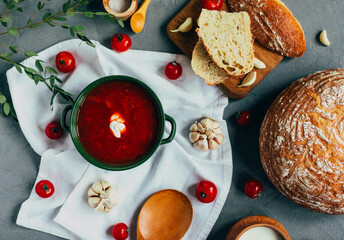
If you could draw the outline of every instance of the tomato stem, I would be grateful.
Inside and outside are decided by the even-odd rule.
[[[178,64],[176,60],[173,60],[172,65],[175,66]]]
[[[49,188],[45,183],[42,187],[43,190],[47,192],[49,191]]]
[[[52,127],[52,132],[55,133],[60,133],[61,131],[61,129],[59,128],[54,127],[53,129]]]
[[[210,197],[206,194],[204,194],[206,193],[202,191],[200,194],[200,197],[203,198]]]

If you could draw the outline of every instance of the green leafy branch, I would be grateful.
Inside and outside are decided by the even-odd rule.
[[[112,23],[117,23],[122,27],[124,27],[122,20],[106,12],[93,12],[86,9],[86,7],[91,2],[87,0],[73,0],[75,1],[69,0],[62,5],[62,9],[56,13],[48,12],[42,16],[41,20],[34,21],[37,17],[38,13],[43,9],[50,0],[45,0],[37,2],[36,11],[28,20],[26,25],[18,28],[12,26],[7,29],[7,31],[0,33],[0,37],[4,35],[17,36],[23,29],[38,28],[43,24],[47,24],[52,27],[59,26],[65,29],[68,29],[71,36],[76,37],[83,41],[90,46],[95,47],[93,43],[88,38],[84,32],[85,27],[80,25],[71,25],[64,23],[68,20],[68,16],[73,16],[76,14],[81,14],[88,18],[99,16],[104,18]],[[10,52],[0,54],[0,60],[13,65],[19,73],[24,73],[37,84],[41,82],[52,92],[50,104],[52,104],[55,97],[59,95],[69,102],[73,102],[72,95],[58,86],[62,81],[57,77],[58,73],[55,69],[45,64],[44,61],[35,58],[35,70],[11,59],[13,55],[19,53],[23,54],[25,58],[36,57],[37,53],[30,51],[21,51],[17,45],[8,46],[0,42],[0,46],[4,47],[10,50]],[[23,12],[22,8],[16,6],[26,0],[3,0],[3,1],[7,8],[2,16],[0,14],[0,22],[3,27],[7,27],[12,18],[7,16],[8,13],[13,10]],[[3,111],[6,116],[11,115],[16,119],[15,111],[4,95],[0,92],[0,101]]]

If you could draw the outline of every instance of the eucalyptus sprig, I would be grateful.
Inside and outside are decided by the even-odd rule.
[[[61,27],[69,30],[69,34],[73,37],[76,37],[90,46],[95,47],[93,43],[89,39],[84,32],[85,27],[81,25],[72,25],[65,23],[68,21],[68,17],[80,14],[88,18],[99,16],[104,18],[112,23],[117,23],[122,27],[124,27],[122,20],[106,12],[92,12],[85,8],[92,2],[88,0],[69,0],[61,5],[61,9],[55,13],[49,11],[42,16],[40,20],[37,20],[40,12],[50,0],[38,1],[35,12],[28,20],[25,26],[17,27],[7,27],[12,18],[7,16],[9,12],[14,11],[23,12],[23,8],[19,4],[26,1],[24,0],[2,0],[6,7],[5,12],[0,17],[0,22],[3,27],[7,28],[4,32],[0,32],[0,47],[10,50],[1,54],[0,55],[0,60],[13,65],[19,73],[24,73],[37,84],[41,82],[52,92],[50,104],[52,104],[55,97],[59,95],[67,101],[69,102],[73,102],[72,95],[57,85],[63,81],[57,77],[58,73],[54,68],[45,64],[43,60],[36,58],[38,56],[36,52],[28,50],[24,51],[15,45],[9,46],[1,42],[1,36],[5,35],[9,35],[14,37],[18,35],[20,31],[27,29],[40,27],[42,24],[46,24],[52,27]],[[2,104],[3,113],[7,116],[10,115],[16,119],[16,115],[12,105],[4,95],[0,92],[0,104]],[[21,54],[26,58],[34,57],[35,62],[35,69],[28,67],[23,64],[13,60],[14,54]]]

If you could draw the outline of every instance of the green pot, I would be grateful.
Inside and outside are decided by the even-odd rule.
[[[152,89],[142,82],[134,78],[126,76],[121,76],[110,76],[98,79],[90,84],[84,89],[82,91],[77,98],[74,104],[66,106],[62,113],[61,124],[64,129],[69,132],[72,138],[74,144],[79,153],[90,163],[100,168],[114,171],[125,170],[133,168],[143,163],[149,159],[157,149],[159,145],[168,143],[172,141],[175,135],[176,129],[176,124],[173,118],[164,113],[163,108],[159,99],[156,95]],[[98,160],[89,154],[84,148],[79,139],[77,131],[77,118],[80,107],[86,97],[94,88],[107,82],[111,82],[116,81],[128,82],[136,85],[146,90],[146,92],[150,95],[153,102],[158,112],[159,122],[158,126],[159,128],[156,139],[150,151],[145,155],[134,162],[126,164],[111,164],[102,162]],[[165,121],[170,122],[172,127],[170,135],[165,139],[162,138],[164,133],[165,125]],[[71,110],[70,117],[70,126],[67,125],[66,121],[67,113]]]

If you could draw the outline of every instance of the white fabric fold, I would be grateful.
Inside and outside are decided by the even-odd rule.
[[[49,104],[51,93],[41,82],[37,86],[25,74],[20,74],[13,68],[6,73],[13,101],[23,133],[34,150],[42,156],[37,182],[42,179],[48,179],[55,184],[55,193],[51,198],[45,199],[39,198],[33,189],[28,199],[22,204],[17,220],[17,224],[49,233],[69,239],[113,239],[109,230],[117,222],[124,222],[136,229],[137,214],[146,199],[156,192],[165,189],[176,189],[187,195],[193,206],[193,220],[190,228],[183,239],[206,239],[220,213],[228,195],[232,174],[232,162],[231,149],[226,122],[222,119],[224,109],[228,102],[227,98],[218,88],[208,86],[192,72],[189,59],[182,55],[133,50],[119,54],[95,42],[96,48],[92,48],[77,40],[69,40],[51,47],[41,52],[38,57],[50,65],[54,65],[54,58],[57,53],[63,50],[72,52],[77,62],[77,67],[73,72],[59,76],[63,81],[62,87],[76,97],[81,90],[93,81],[105,76],[114,75],[126,75],[139,79],[152,88],[162,102],[165,113],[174,118],[177,124],[177,131],[174,139],[170,144],[161,145],[149,160],[134,169],[118,172],[105,171],[87,163],[75,149],[69,134],[58,140],[51,140],[46,137],[44,131],[46,125],[51,121],[59,118],[63,109],[67,105],[59,98],[55,99],[52,110]],[[205,116],[210,117],[219,121],[224,133],[225,141],[216,151],[200,152],[193,148],[188,139],[190,125]],[[117,189],[120,197],[118,205],[108,214],[96,212],[87,204],[87,191],[93,182],[98,180],[107,180]],[[195,188],[198,182],[205,179],[214,182],[218,189],[218,195],[215,201],[209,204],[200,203],[195,196]],[[183,68],[183,76],[176,81],[167,80],[164,74],[164,65],[173,60],[180,62]],[[35,59],[31,58],[23,63],[33,67]],[[168,136],[171,128],[167,122],[164,137]],[[130,235],[130,239],[135,239],[135,229]]]

